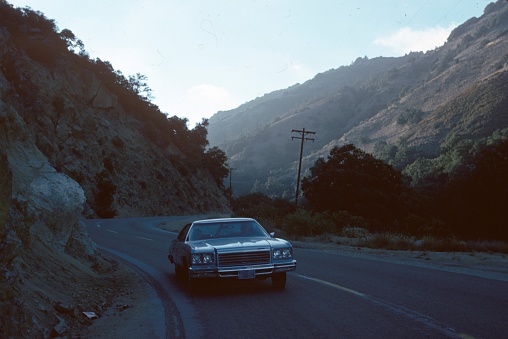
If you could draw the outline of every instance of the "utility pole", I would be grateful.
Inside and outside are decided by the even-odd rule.
[[[237,169],[235,168],[229,167],[229,189],[230,201],[232,198],[233,191],[232,186],[232,171]]]
[[[307,138],[306,135],[309,134],[314,134],[317,132],[306,131],[303,127],[302,130],[292,130],[292,134],[293,133],[295,132],[300,134],[300,136],[298,137],[293,136],[292,139],[297,139],[301,140],[300,154],[299,163],[298,174],[296,191],[295,202],[296,207],[298,206],[299,190],[300,181],[301,169],[302,162],[303,150],[304,141],[308,140],[310,141],[314,141],[314,139],[312,138]]]

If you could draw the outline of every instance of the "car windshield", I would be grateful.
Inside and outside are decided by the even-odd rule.
[[[250,220],[244,221],[234,221],[206,223],[201,223],[195,224],[191,227],[189,235],[189,241],[201,240],[217,238],[249,237],[267,237],[268,235],[262,227],[257,222]]]

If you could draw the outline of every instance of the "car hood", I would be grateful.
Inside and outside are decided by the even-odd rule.
[[[227,251],[235,249],[243,249],[248,250],[261,249],[269,249],[275,246],[278,247],[285,245],[289,246],[289,243],[281,239],[271,238],[263,238],[255,237],[251,238],[245,237],[240,238],[231,238],[209,239],[189,242],[189,244],[192,248],[196,250],[201,249],[214,249],[218,251],[218,252]]]

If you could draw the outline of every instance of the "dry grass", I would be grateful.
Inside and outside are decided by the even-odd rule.
[[[367,229],[359,227],[344,227],[340,235],[329,234],[327,233],[312,237],[292,236],[279,229],[269,229],[268,232],[275,231],[276,236],[290,240],[299,241],[328,244],[332,244],[375,249],[381,249],[399,251],[419,251],[442,252],[465,252],[504,253],[508,253],[508,243],[497,241],[465,241],[453,238],[439,238],[430,236],[426,236],[421,238],[401,234],[387,233],[370,233]],[[213,214],[215,215],[208,215],[181,217],[161,222],[156,225],[163,230],[175,232],[179,232],[185,224],[190,223],[196,220],[226,217],[230,215]]]
[[[279,236],[298,241],[314,242],[326,244],[332,244],[349,246],[354,247],[400,251],[420,251],[443,252],[465,252],[504,253],[508,253],[508,243],[499,241],[465,241],[453,238],[439,238],[428,236],[421,238],[400,234],[386,233],[370,233],[365,229],[357,227],[345,228],[341,235],[325,234],[314,237],[291,237],[284,234],[278,233]]]

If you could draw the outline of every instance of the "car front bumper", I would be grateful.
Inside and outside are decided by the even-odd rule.
[[[189,272],[189,278],[238,278],[241,273],[239,272],[253,271],[255,277],[269,277],[275,273],[287,272],[296,270],[296,260],[292,260],[273,264],[254,265],[246,266],[230,266],[226,267],[204,266],[195,266],[189,267],[188,274]]]

